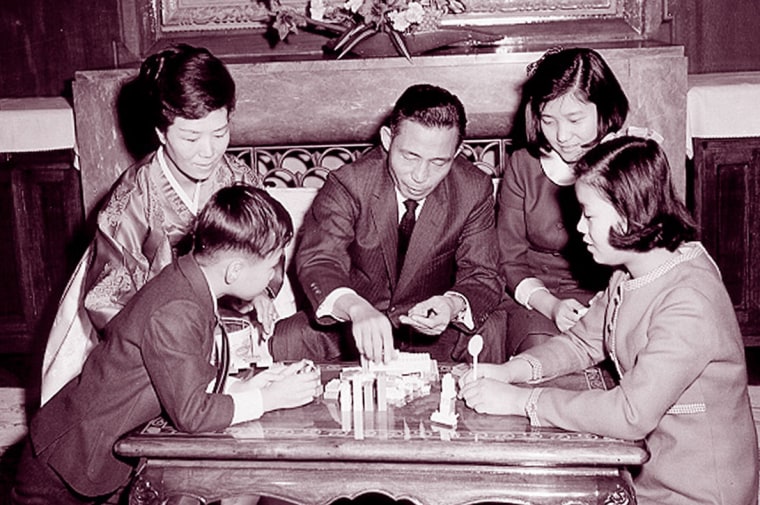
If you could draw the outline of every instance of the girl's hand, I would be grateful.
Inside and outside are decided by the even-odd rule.
[[[461,387],[459,395],[468,407],[479,413],[499,415],[525,415],[525,407],[531,389],[519,387],[502,381],[489,378],[482,378],[470,382]]]
[[[478,363],[478,378],[474,377],[473,372],[473,368],[471,367],[460,377],[459,382],[460,387],[469,382],[471,382],[481,378],[488,378],[504,382],[511,382],[511,377],[509,362],[501,364],[483,363]]]
[[[501,364],[482,363],[478,365],[478,378],[474,377],[472,366],[460,376],[458,383],[461,389],[466,384],[475,380],[485,378],[507,383],[518,383],[530,381],[532,370],[529,363],[525,360],[511,360]]]
[[[589,309],[573,298],[569,299],[558,300],[552,311],[552,318],[559,330],[563,332],[568,330],[574,326],[586,312]]]
[[[257,320],[261,325],[265,337],[268,337],[272,335],[278,317],[278,313],[275,307],[273,300],[265,293],[261,293],[252,300],[252,304],[255,311]]]

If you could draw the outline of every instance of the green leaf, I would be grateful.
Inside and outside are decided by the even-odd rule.
[[[337,59],[341,59],[344,55],[351,51],[354,47],[362,41],[378,32],[377,29],[374,25],[364,25],[365,27],[362,31],[356,32],[345,45],[341,52],[338,54]]]
[[[338,51],[346,44],[350,43],[355,37],[359,37],[363,34],[369,32],[370,34],[375,30],[374,26],[366,23],[358,24],[347,30],[338,38],[333,46],[333,50]],[[362,41],[366,36],[360,38]],[[355,42],[352,46],[355,46]]]
[[[400,55],[404,56],[407,60],[407,61],[411,62],[412,60],[404,39],[403,36],[394,30],[389,30],[388,33],[389,38]]]

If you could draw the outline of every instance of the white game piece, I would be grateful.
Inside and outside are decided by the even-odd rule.
[[[341,411],[341,430],[348,433],[351,429],[351,420],[352,414],[350,410],[346,411]]]
[[[387,363],[381,363],[369,362],[369,371],[376,373],[380,371],[395,375],[419,375],[426,377],[433,375],[437,375],[437,362],[431,358],[429,353],[421,353],[397,352],[395,358]]]
[[[363,408],[363,402],[362,385],[363,381],[361,375],[357,375],[352,378],[351,382],[353,397],[353,408],[354,430],[354,438],[358,440],[364,440],[364,432],[363,419],[364,415]]]
[[[481,335],[475,333],[470,339],[468,343],[468,353],[472,356],[473,360],[473,373],[474,379],[478,379],[478,371],[477,367],[478,363],[478,356],[483,348],[483,339]]]
[[[441,380],[441,393],[438,411],[434,412],[430,417],[431,421],[448,427],[456,427],[458,418],[458,415],[455,411],[455,400],[456,396],[455,381],[451,373],[446,373]]]
[[[378,411],[383,412],[387,411],[387,380],[385,372],[380,372],[376,374],[376,386],[377,408]]]
[[[326,385],[325,383],[323,397],[326,400],[338,400],[341,382],[338,378],[332,378]]]
[[[342,380],[339,387],[339,399],[341,412],[350,412],[352,409],[352,400],[351,385],[350,381]]]
[[[364,401],[364,411],[374,411],[374,390],[373,392],[374,382],[372,375],[365,375],[362,380],[362,385]]]
[[[352,396],[352,408],[354,412],[363,412],[363,401],[362,380],[360,376],[355,376],[351,378]]]

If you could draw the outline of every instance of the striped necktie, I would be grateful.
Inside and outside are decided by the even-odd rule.
[[[400,221],[398,229],[398,242],[397,265],[397,276],[399,276],[402,268],[412,232],[416,221],[416,209],[418,205],[418,201],[408,199],[403,202],[406,208],[406,210]]]

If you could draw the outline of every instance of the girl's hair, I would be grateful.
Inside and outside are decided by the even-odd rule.
[[[293,236],[293,225],[289,214],[280,203],[263,190],[242,183],[223,188],[216,192],[198,215],[195,226],[193,241],[193,253],[200,258],[208,258],[221,251],[235,251],[261,259],[286,246]]]
[[[148,109],[153,113],[153,125],[164,133],[177,117],[189,119],[201,119],[211,112],[225,107],[230,114],[235,107],[235,83],[223,62],[211,54],[207,49],[184,44],[180,44],[148,57],[141,65],[139,79],[143,86],[149,103]]]
[[[615,76],[601,56],[595,50],[584,48],[549,50],[536,62],[528,67],[529,76],[523,87],[523,99],[526,145],[533,155],[539,156],[540,150],[551,150],[550,146],[541,129],[541,117],[547,102],[572,92],[578,99],[596,105],[598,118],[596,143],[608,133],[618,131],[625,121],[629,107],[627,98]]]
[[[583,183],[592,187],[615,208],[619,215],[626,220],[627,229],[610,229],[609,244],[619,249],[646,251],[660,247],[673,251],[682,243],[696,238],[696,226],[686,207],[676,195],[670,175],[670,167],[666,156],[659,144],[654,140],[628,136],[623,136],[601,143],[587,152],[575,166],[577,178],[576,184]]]
[[[402,121],[409,120],[419,123],[427,127],[448,128],[452,127],[457,129],[460,142],[464,139],[467,119],[464,107],[459,98],[443,88],[427,84],[419,84],[408,87],[397,101],[390,115],[388,123],[392,134],[396,135]]]

